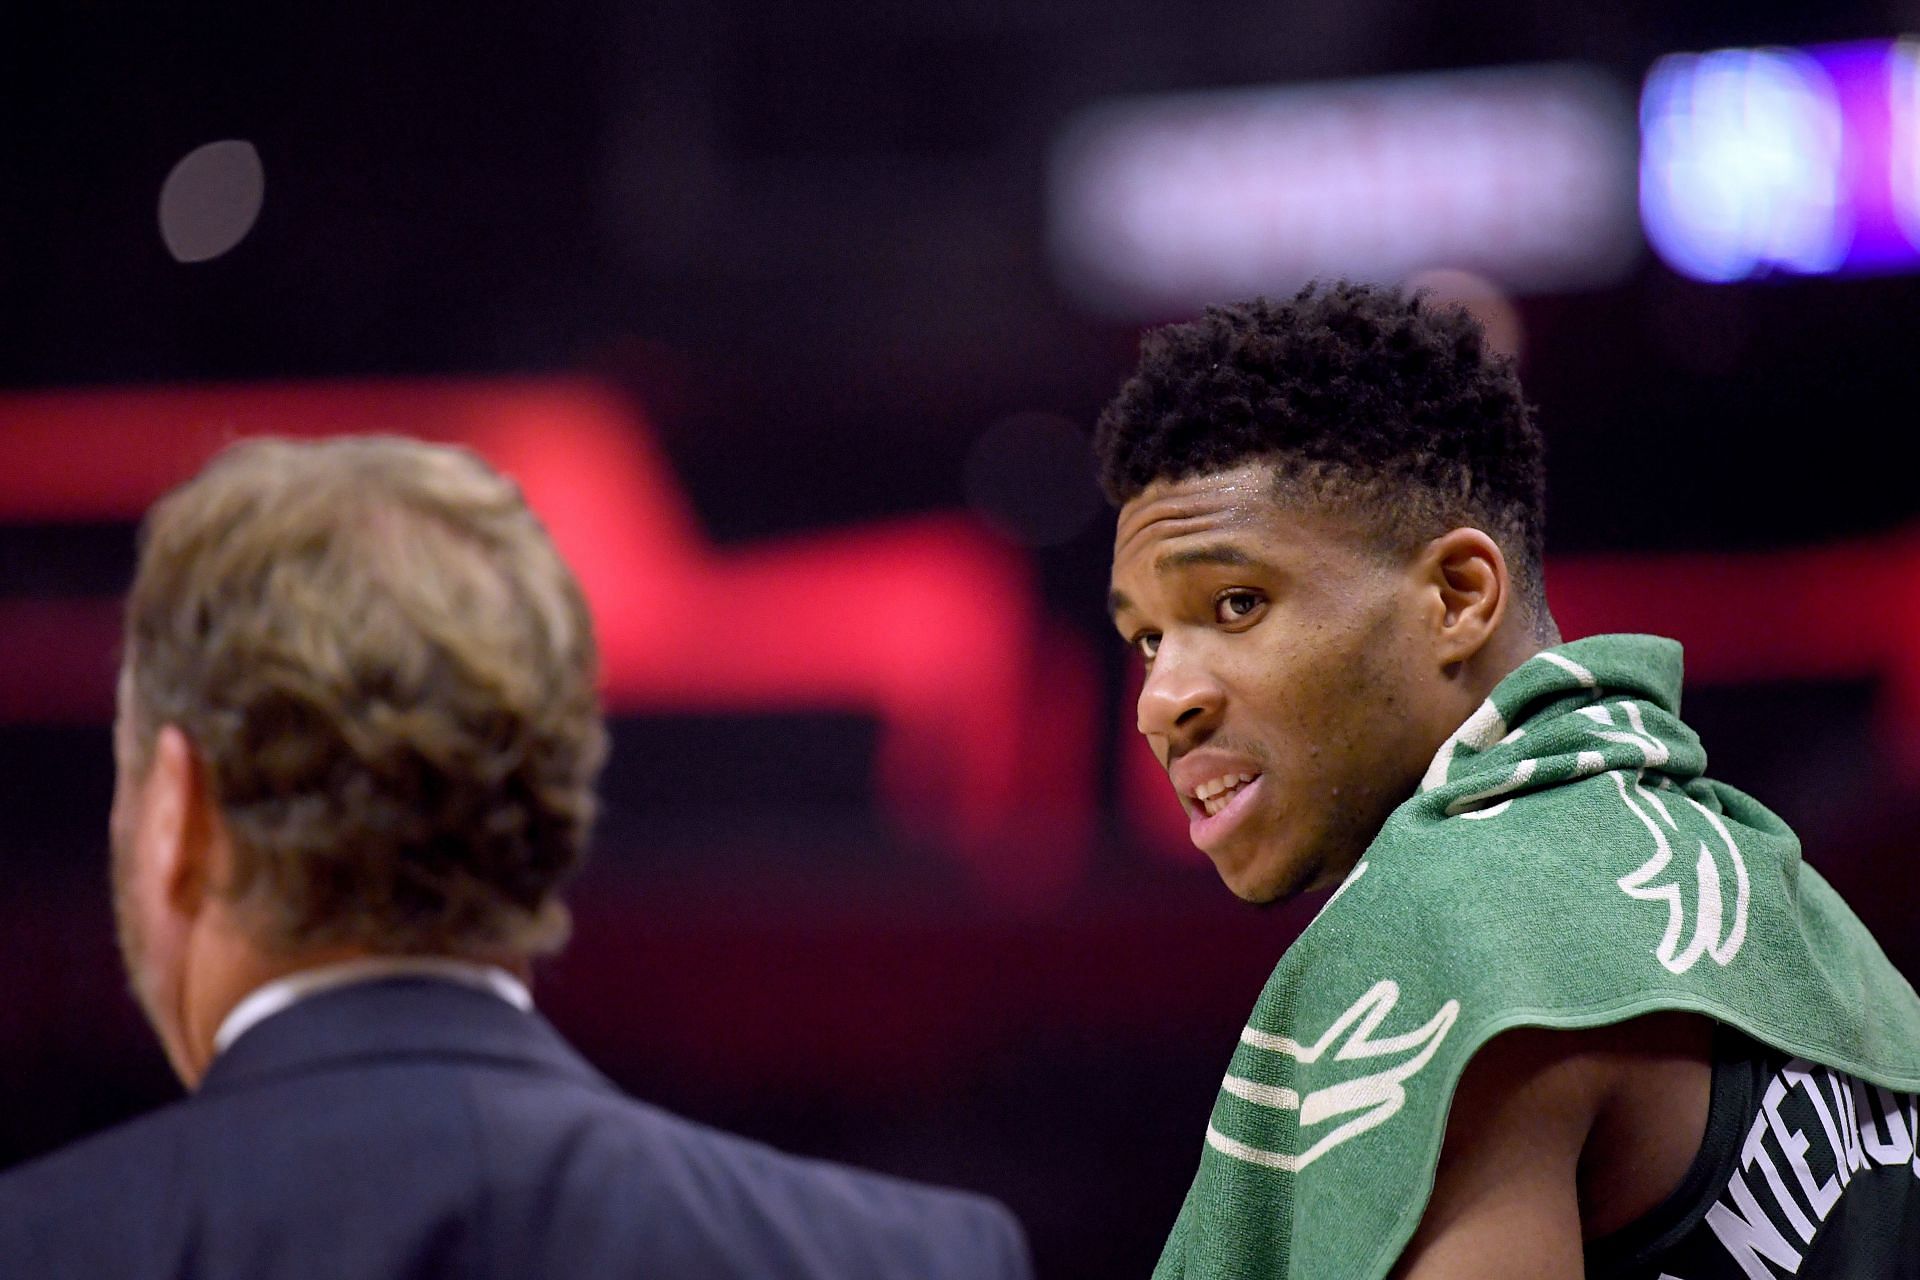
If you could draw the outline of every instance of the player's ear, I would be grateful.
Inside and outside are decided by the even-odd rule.
[[[1429,593],[1431,632],[1436,659],[1442,667],[1452,667],[1472,659],[1497,634],[1510,602],[1511,584],[1505,559],[1496,541],[1482,530],[1460,526],[1429,542],[1420,560],[1422,584]]]

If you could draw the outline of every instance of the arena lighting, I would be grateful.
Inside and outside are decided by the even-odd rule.
[[[257,148],[245,140],[232,139],[208,143],[187,154],[172,169],[161,187],[158,204],[158,226],[167,251],[180,263],[198,263],[220,257],[241,243],[257,222],[264,198],[265,174]]]
[[[945,851],[991,896],[1042,901],[1081,877],[1092,830],[1096,675],[1083,641],[1044,619],[1025,560],[966,517],[937,516],[721,550],[707,544],[646,426],[621,399],[583,381],[343,383],[0,395],[0,522],[131,521],[230,439],[259,433],[304,438],[395,428],[427,440],[469,445],[516,479],[578,575],[594,612],[608,706],[616,712],[852,710],[879,722],[876,792],[896,831]],[[0,597],[0,721],[97,723],[110,715],[119,626],[117,601]]]
[[[1683,275],[1707,282],[1731,282],[1772,274],[1882,273],[1920,268],[1920,80],[1913,41],[1871,41],[1787,49],[1731,49],[1663,57],[1649,73],[1642,96],[1641,210],[1647,236],[1662,259]]]
[[[1057,267],[1067,288],[1107,313],[1157,318],[1223,299],[1290,290],[1311,278],[1331,276],[1395,280],[1435,267],[1469,270],[1511,291],[1535,291],[1600,285],[1621,277],[1639,254],[1634,213],[1634,143],[1631,101],[1611,81],[1581,66],[1555,65],[1126,100],[1096,106],[1070,122],[1053,151],[1050,179],[1050,237]]]
[[[1903,234],[1910,244],[1920,246],[1920,39],[1905,39],[1898,43],[1890,56],[1889,106],[1892,198]]]

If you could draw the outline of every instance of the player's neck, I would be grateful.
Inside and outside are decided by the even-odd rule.
[[[1446,669],[1443,687],[1435,691],[1428,716],[1423,716],[1417,758],[1406,760],[1409,781],[1406,792],[1409,796],[1436,751],[1486,702],[1493,689],[1516,669],[1550,645],[1531,628],[1503,625],[1470,657]]]
[[[1529,620],[1521,620],[1508,616],[1488,641],[1469,661],[1462,673],[1461,686],[1468,704],[1467,714],[1480,705],[1498,684],[1519,667],[1542,651],[1562,643],[1557,626],[1549,616],[1538,628]]]

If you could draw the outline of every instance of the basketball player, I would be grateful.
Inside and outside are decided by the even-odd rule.
[[[1137,721],[1191,822],[1191,836],[1235,895],[1259,904],[1339,888],[1279,962],[1231,1055],[1193,1182],[1156,1272],[1159,1277],[1684,1277],[1920,1277],[1920,1002],[1773,813],[1706,775],[1701,743],[1680,719],[1680,647],[1652,636],[1598,636],[1563,644],[1542,582],[1543,443],[1508,361],[1489,352],[1473,320],[1390,289],[1345,284],[1229,307],[1148,335],[1137,370],[1102,416],[1095,441],[1106,490],[1119,508],[1111,577],[1113,621],[1146,670]]]

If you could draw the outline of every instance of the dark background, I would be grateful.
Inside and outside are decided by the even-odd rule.
[[[1085,430],[1131,364],[1139,328],[1088,313],[1056,284],[1044,247],[1048,143],[1074,110],[1110,95],[1559,60],[1593,63],[1631,90],[1665,51],[1895,35],[1920,23],[1914,4],[1479,4],[1164,2],[763,5],[724,0],[524,6],[360,4],[321,6],[44,4],[9,13],[0,55],[0,388],[16,391],[262,381],[585,374],[615,388],[649,424],[708,539],[725,551],[969,506],[968,460],[991,426],[1019,414],[1051,414]],[[1220,1070],[1267,969],[1316,904],[1260,912],[1233,902],[1199,856],[1168,847],[1131,820],[1123,764],[1130,687],[1103,614],[1110,521],[1100,513],[1045,547],[1009,542],[1044,624],[1080,638],[1097,691],[1090,852],[1070,883],[1022,896],[983,892],[943,854],[875,814],[875,724],[855,708],[621,709],[598,859],[579,888],[576,943],[542,980],[541,1004],[616,1080],[663,1105],[794,1148],[993,1192],[1021,1213],[1046,1277],[1144,1274],[1191,1174]],[[1920,507],[1907,454],[1915,391],[1913,278],[1692,284],[1647,255],[1616,287],[1522,300],[1525,380],[1550,441],[1550,548],[1572,564],[1698,553],[1703,563],[1846,543],[1899,548]],[[177,1095],[119,979],[103,882],[109,736],[103,719],[24,715],[0,726],[1,1166]],[[1920,966],[1909,832],[1915,769],[1887,672],[1811,665],[1690,688],[1688,710],[1724,779],[1753,790],[1802,828],[1809,858],[1846,892],[1908,973]],[[250,139],[267,170],[262,219],[231,254],[192,266],[171,259],[155,231],[155,197],[172,164],[201,142]],[[0,598],[113,596],[131,573],[131,522],[36,518],[0,523]],[[1810,585],[1784,561],[1744,619],[1759,634],[1810,609]],[[1920,614],[1865,605],[1815,620],[1835,633],[1920,626]],[[1023,725],[1020,763],[1044,777],[1052,725]],[[712,607],[775,628],[749,589]],[[1030,485],[1083,485],[1033,458]],[[991,509],[965,517],[996,539]]]

